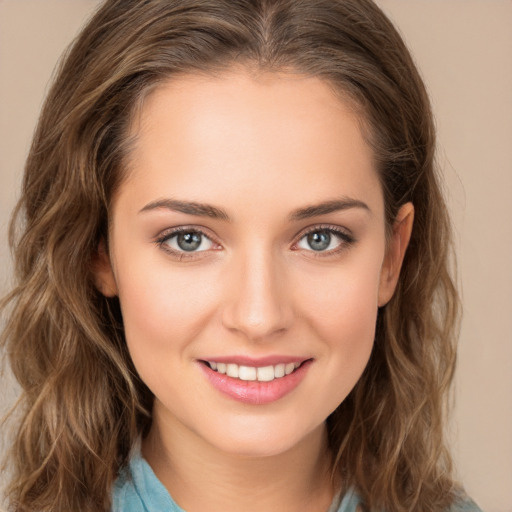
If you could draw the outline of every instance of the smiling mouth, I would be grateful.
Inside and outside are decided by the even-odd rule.
[[[295,359],[286,356],[282,358],[270,357],[253,360],[242,356],[236,359],[231,357],[218,360],[213,359],[198,360],[203,373],[214,388],[230,398],[249,405],[262,405],[274,402],[286,396],[301,384],[314,361],[314,358],[302,359]]]
[[[202,361],[207,367],[216,372],[232,378],[244,381],[249,381],[268,382],[285,377],[291,374],[307,361],[297,362],[283,363],[258,367],[211,361]]]

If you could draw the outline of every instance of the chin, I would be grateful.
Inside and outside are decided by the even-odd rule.
[[[205,440],[220,451],[232,456],[244,458],[261,458],[278,456],[298,447],[312,435],[320,435],[325,429],[325,421],[315,428],[300,428],[294,420],[288,420],[286,425],[281,425],[281,428],[276,428],[275,424],[265,425],[258,423],[244,426],[234,425],[230,428],[223,426],[218,430],[211,429],[207,436],[203,436]]]

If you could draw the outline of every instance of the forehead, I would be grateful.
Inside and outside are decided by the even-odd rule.
[[[135,141],[128,159],[128,181],[136,181],[139,192],[154,196],[160,186],[161,194],[175,195],[184,191],[191,200],[220,202],[230,193],[283,201],[284,195],[304,204],[320,200],[329,196],[348,195],[357,199],[363,192],[381,195],[372,153],[362,135],[360,118],[353,102],[341,98],[327,82],[315,77],[284,73],[260,73],[256,75],[245,71],[233,71],[214,75],[184,75],[171,79],[157,87],[148,95],[133,121],[130,132]]]

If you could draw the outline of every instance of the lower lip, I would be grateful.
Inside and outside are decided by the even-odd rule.
[[[268,382],[252,381],[245,381],[216,372],[204,363],[199,363],[202,370],[214,388],[226,395],[240,402],[255,405],[259,405],[271,403],[280,399],[295,389],[301,382],[305,376],[313,360],[307,360],[300,367],[290,374],[273,380]]]

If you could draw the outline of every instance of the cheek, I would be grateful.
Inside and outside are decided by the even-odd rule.
[[[204,276],[199,272],[173,271],[169,265],[161,262],[161,256],[154,261],[139,265],[135,263],[123,269],[122,265],[118,268],[119,282],[119,294],[126,339],[131,355],[138,370],[142,374],[145,366],[165,364],[169,365],[187,356],[187,345],[203,327],[214,310],[214,298],[210,284],[213,277]]]
[[[320,337],[324,340],[328,351],[332,370],[342,376],[342,383],[351,389],[365,368],[374,343],[376,318],[378,310],[373,287],[365,288],[358,286],[355,290],[346,283],[344,287],[337,290],[331,294],[331,299],[328,303],[324,303],[325,321],[319,315],[315,324],[315,329]]]
[[[380,271],[380,260],[373,258],[358,260],[357,264],[342,264],[320,280],[309,274],[308,281],[304,283],[311,292],[303,295],[304,319],[309,323],[309,328],[321,340],[323,349],[322,356],[326,363],[327,372],[331,377],[334,388],[338,390],[332,397],[332,405],[337,406],[347,395],[356,383],[365,368],[373,347],[378,306],[378,287]]]
[[[313,272],[305,273],[302,280],[302,300],[305,305],[304,309],[310,311],[310,320],[315,323],[318,332],[330,333],[329,337],[343,334],[343,338],[351,332],[373,330],[378,306],[378,295],[380,272],[380,258],[363,258],[358,256],[356,261],[348,260],[322,274],[317,275]]]

